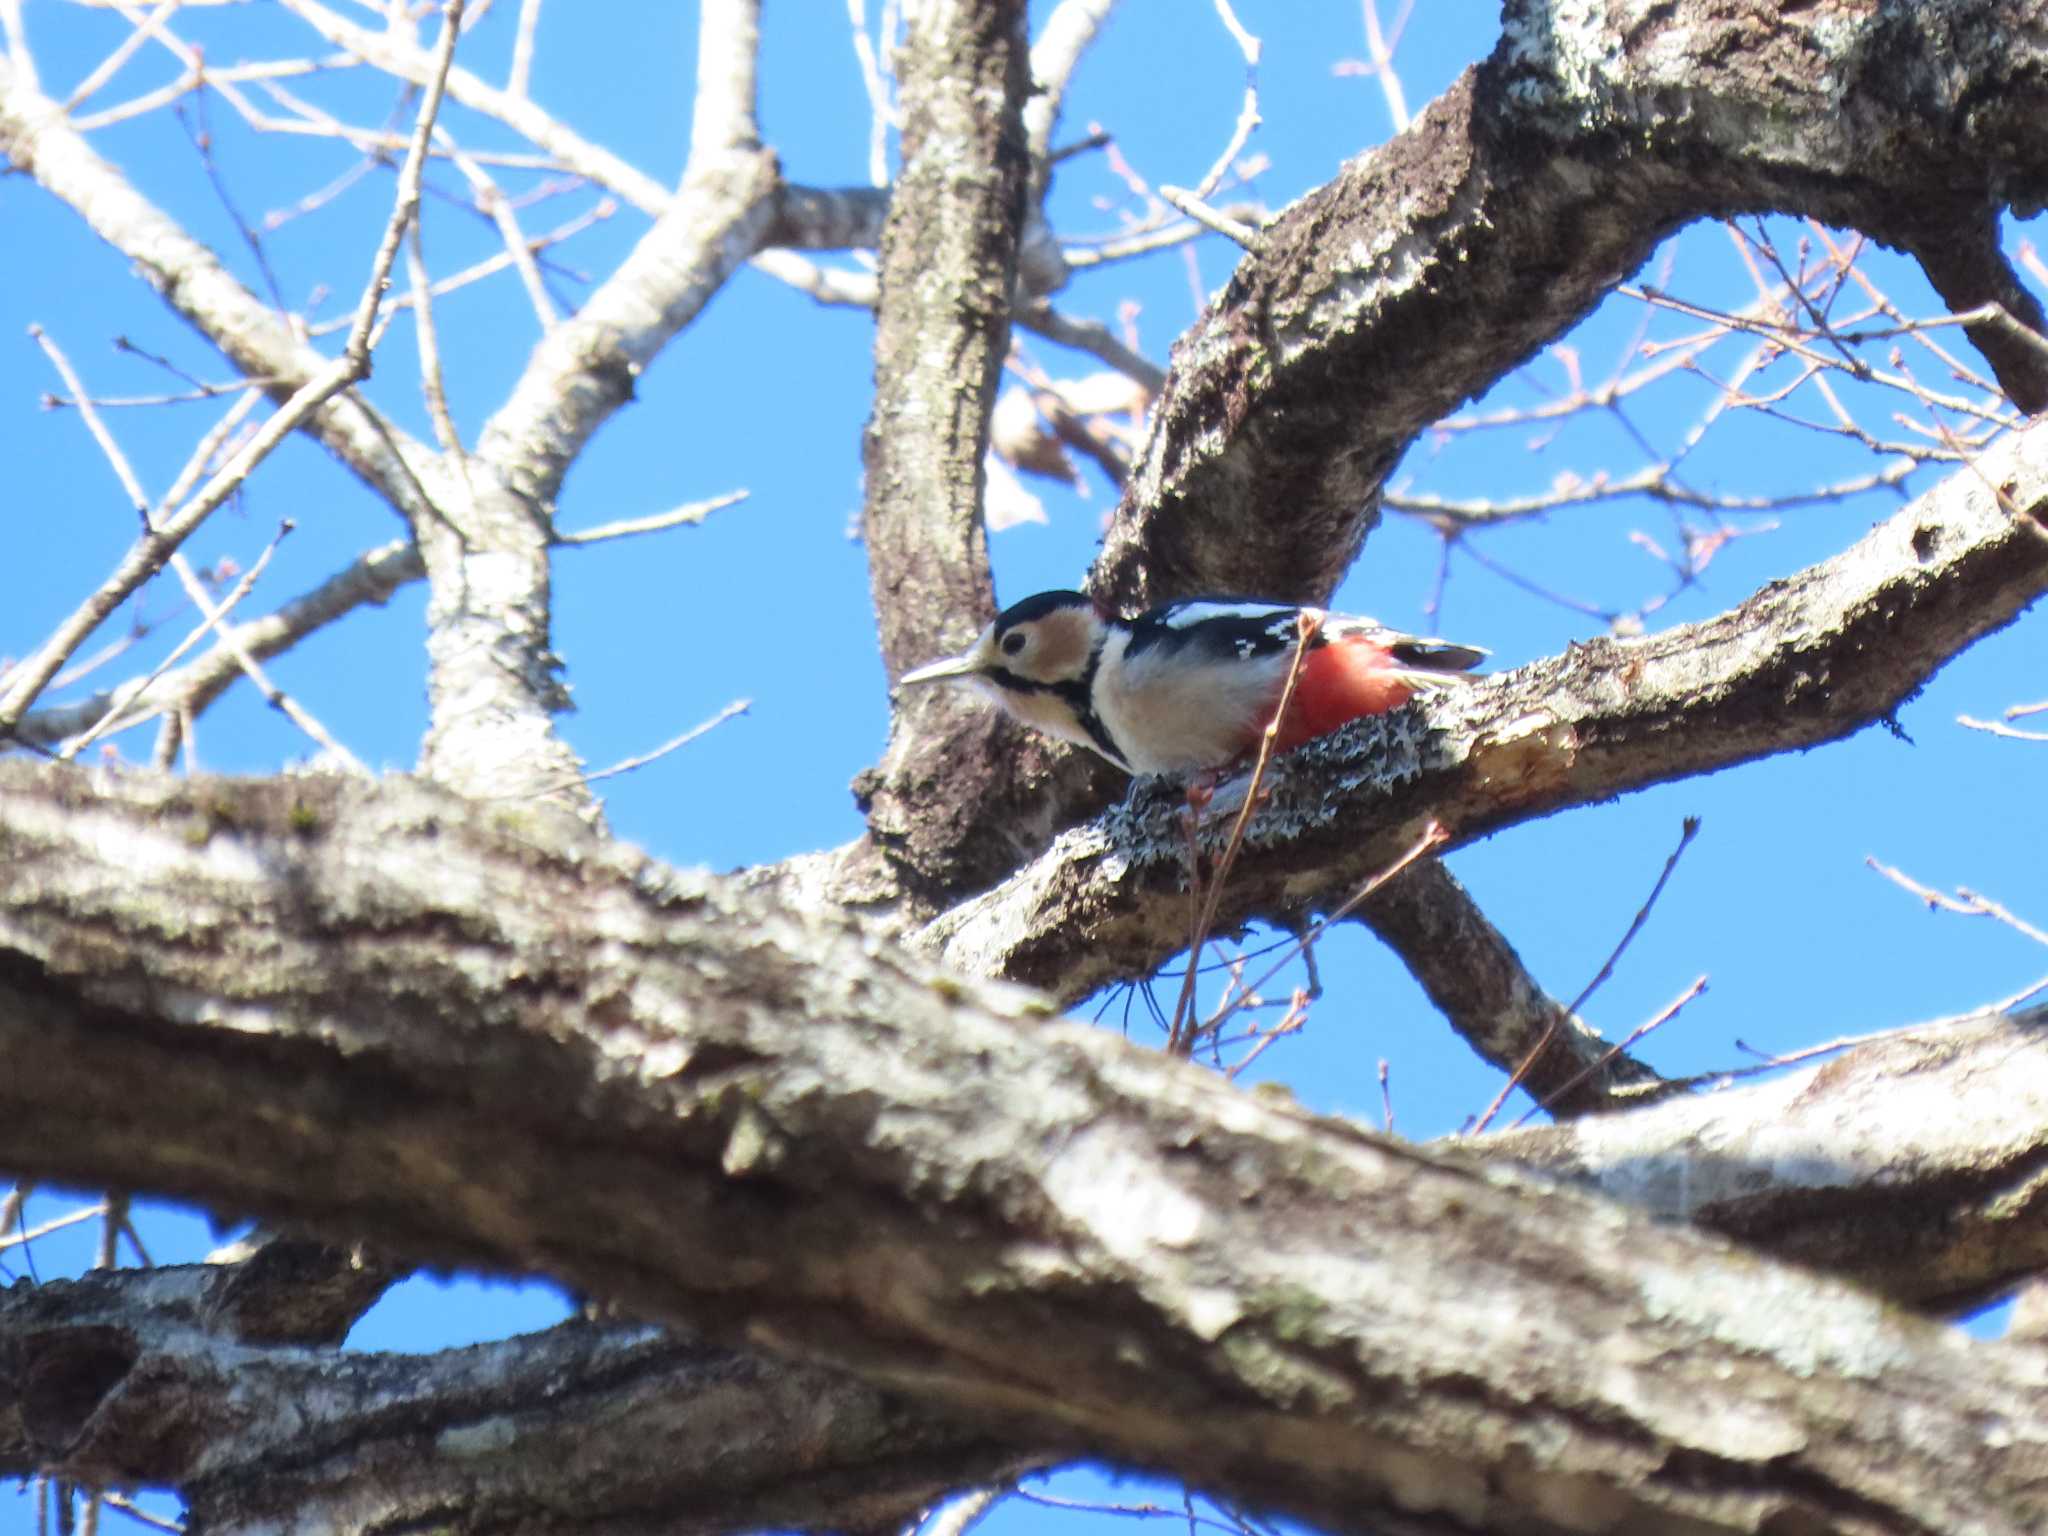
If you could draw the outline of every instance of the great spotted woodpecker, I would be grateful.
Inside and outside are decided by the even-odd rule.
[[[1164,605],[1127,620],[1108,613],[1077,591],[1048,591],[1025,599],[1001,613],[968,651],[906,672],[902,685],[959,679],[976,687],[1014,717],[1047,734],[1090,748],[1129,773],[1193,774],[1217,771],[1253,751],[1277,707],[1300,639],[1299,608],[1248,600],[1207,598]],[[1309,641],[1276,746],[1284,751],[1362,717],[1394,709],[1422,690],[1447,686],[1485,658],[1484,650],[1400,633],[1367,618],[1324,614]]]

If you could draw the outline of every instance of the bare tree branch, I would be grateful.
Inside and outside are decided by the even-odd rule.
[[[1512,1073],[1539,1050],[1524,1079],[1530,1095],[1560,1117],[1633,1103],[1656,1093],[1661,1080],[1655,1072],[1622,1053],[1550,995],[1528,971],[1508,939],[1494,926],[1468,892],[1439,860],[1428,858],[1365,901],[1359,915],[1400,958],[1453,1027],[1488,1063]]]
[[[1666,1219],[1693,1223],[1781,1256],[1837,1273],[1911,1306],[1958,1311],[1984,1303],[2032,1266],[2048,1267],[2048,1209],[2040,1176],[2048,1114],[2048,1007],[2009,1018],[1990,1014],[1932,1023],[1772,1081],[1669,1101],[1629,1113],[1583,1117],[1567,1125],[1506,1132],[1455,1146],[1481,1160],[1505,1159],[1570,1180]],[[1937,1211],[1899,1193],[1938,1182],[1953,1191]]]
[[[721,1533],[766,1527],[847,1528],[902,1523],[967,1477],[1010,1479],[1042,1460],[833,1372],[769,1364],[654,1328],[570,1324],[516,1340],[427,1355],[353,1354],[342,1372],[329,1354],[227,1338],[216,1328],[223,1273],[201,1267],[106,1274],[8,1292],[0,1301],[0,1352],[15,1390],[0,1396],[0,1472],[69,1476],[94,1484],[146,1481],[180,1487],[194,1527],[225,1534],[293,1526],[382,1532],[452,1521],[469,1532],[551,1531]]]
[[[965,643],[994,610],[981,503],[991,410],[1004,357],[1030,168],[1019,148],[1028,85],[1025,7],[1017,0],[951,0],[919,10],[898,66],[904,154],[884,235],[875,345],[878,386],[864,446],[867,477],[863,528],[883,660],[889,676]],[[930,905],[994,879],[1024,851],[1013,842],[994,851],[962,835],[964,819],[1008,814],[1028,821],[1008,732],[970,701],[930,689],[897,716],[885,760],[856,786],[868,815],[871,843]]]
[[[1407,130],[1286,210],[1176,352],[1174,374],[1092,580],[1092,590],[1125,607],[1212,590],[1320,600],[1336,585],[1376,518],[1378,489],[1417,432],[1577,320],[1681,223],[1738,208],[1798,212],[1901,240],[1895,221],[1923,201],[1907,188],[1947,189],[1949,209],[2039,205],[2048,194],[2048,152],[2023,126],[2048,110],[2042,39],[2026,0],[1971,0],[1933,14],[1685,3],[1662,7],[1623,30],[1598,8],[1581,11],[1513,0],[1494,54],[1424,110]],[[1883,71],[1861,66],[1875,49],[1888,60]]]
[[[842,920],[795,915],[536,816],[510,836],[470,804],[395,781],[214,784],[82,779],[15,765],[0,777],[0,1162],[54,1178],[144,1186],[368,1237],[412,1258],[547,1272],[651,1314],[831,1363],[1013,1436],[1040,1434],[1347,1530],[1464,1531],[1537,1507],[1557,1532],[1687,1519],[1703,1530],[1750,1531],[1773,1518],[1851,1532],[2032,1531],[2040,1504],[2048,1354],[1967,1342],[1845,1287],[1526,1178],[1458,1171],[1419,1151],[1241,1094],[1201,1069],[1045,1019],[1038,999],[919,966]]]
[[[701,11],[698,87],[689,160],[681,188],[633,252],[575,315],[547,332],[507,399],[487,423],[472,454],[455,465],[437,464],[434,480],[446,517],[418,531],[430,587],[428,655],[432,721],[422,758],[424,770],[452,785],[489,799],[561,794],[595,814],[579,766],[553,727],[553,716],[566,702],[550,645],[552,516],[562,475],[595,431],[631,397],[635,379],[757,245],[773,208],[775,158],[760,145],[753,111],[758,0],[714,0]]]
[[[23,80],[9,62],[0,61],[0,149],[15,167],[31,173],[39,186],[75,210],[98,236],[130,259],[141,277],[250,379],[261,382],[281,402],[331,369],[329,358],[295,338],[284,321],[237,281],[212,252],[141,195],[66,122],[59,107]],[[424,511],[400,456],[425,458],[429,450],[389,424],[374,420],[361,402],[351,395],[323,403],[309,418],[308,427],[342,463],[409,519]]]

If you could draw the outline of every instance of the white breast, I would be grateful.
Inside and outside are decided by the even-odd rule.
[[[1291,661],[1289,652],[1266,658],[1205,662],[1193,660],[1184,649],[1169,654],[1159,647],[1146,648],[1126,664],[1129,633],[1119,630],[1108,637],[1096,679],[1092,702],[1103,724],[1137,773],[1179,774],[1219,767],[1241,754],[1267,722]]]

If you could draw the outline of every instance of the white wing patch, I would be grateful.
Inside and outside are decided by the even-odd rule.
[[[1192,600],[1170,606],[1159,615],[1158,621],[1167,628],[1185,630],[1215,619],[1261,620],[1271,618],[1270,630],[1275,633],[1292,630],[1296,608],[1270,604],[1239,604]]]

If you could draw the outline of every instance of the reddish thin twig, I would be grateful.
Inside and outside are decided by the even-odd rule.
[[[1512,1092],[1524,1079],[1549,1046],[1565,1020],[1576,1016],[1595,991],[1610,978],[1619,959],[1644,925],[1683,853],[1698,833],[1700,818],[1689,816],[1683,820],[1681,836],[1652,889],[1627,929],[1597,973],[1576,998],[1551,1020],[1536,1043],[1524,1057],[1468,1134],[1477,1135],[1486,1129]]]
[[[1433,820],[1426,825],[1419,839],[1387,866],[1367,879],[1351,896],[1290,943],[1279,961],[1248,988],[1241,988],[1238,998],[1221,1007],[1202,1027],[1204,1034],[1220,1027],[1230,1014],[1247,1005],[1245,1000],[1259,995],[1268,982],[1299,957],[1310,970],[1310,997],[1319,996],[1320,988],[1314,977],[1313,945],[1332,924],[1341,921],[1417,860],[1449,840],[1446,831]]]
[[[1200,955],[1220,906],[1224,885],[1239,853],[1253,812],[1256,808],[1263,778],[1276,746],[1278,733],[1297,687],[1306,652],[1321,626],[1323,613],[1306,607],[1297,615],[1298,638],[1275,711],[1262,734],[1245,795],[1229,839],[1209,884],[1194,924],[1188,967],[1174,1012],[1166,1049],[1168,1054],[1185,1056],[1192,1053],[1195,1032],[1192,1015]],[[1191,861],[1191,880],[1199,881],[1198,856]]]
[[[1539,1111],[1546,1110],[1626,1051],[1640,1040],[1667,1022],[1707,987],[1708,977],[1703,973],[1685,992],[1648,1021],[1634,1030],[1522,1114],[1509,1128],[1518,1128]]]

